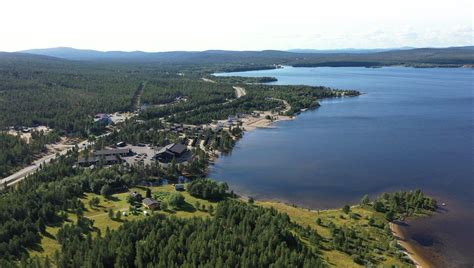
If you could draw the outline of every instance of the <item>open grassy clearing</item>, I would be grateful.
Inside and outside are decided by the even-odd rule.
[[[356,217],[351,217],[340,209],[322,210],[318,211],[295,207],[287,204],[272,201],[270,202],[257,202],[257,205],[274,208],[283,213],[288,214],[293,221],[302,226],[308,226],[316,230],[323,238],[323,243],[324,249],[321,254],[328,264],[335,267],[364,267],[354,262],[350,255],[340,251],[332,249],[330,247],[331,234],[328,225],[331,222],[338,226],[343,226],[355,228],[356,232],[363,233],[368,236],[374,245],[381,245],[389,242],[389,236],[383,228],[375,227],[369,225],[369,217],[374,218],[375,224],[388,224],[384,217],[383,213],[375,212],[371,207],[351,206],[351,211]],[[412,267],[381,250],[378,254],[383,261],[377,266],[386,267]],[[321,219],[321,224],[317,224],[316,219]]]
[[[135,215],[130,212],[130,205],[127,201],[127,198],[131,192],[135,191],[145,196],[147,188],[151,189],[152,195],[158,199],[164,198],[171,193],[176,192],[173,184],[164,186],[148,187],[137,187],[131,188],[129,192],[120,193],[114,194],[108,198],[92,193],[87,193],[81,199],[86,209],[83,216],[94,221],[94,226],[97,230],[92,234],[96,236],[99,230],[102,235],[108,227],[111,230],[117,229],[120,225],[126,221],[130,221],[142,219],[146,217],[143,212],[146,210],[150,213],[161,213],[167,215],[185,218],[196,217],[209,217],[211,214],[206,211],[210,206],[216,207],[217,203],[193,197],[185,191],[181,192],[185,199],[185,204],[179,208],[169,207],[165,210],[150,211],[141,206]],[[42,237],[41,243],[39,247],[30,251],[31,256],[52,256],[56,250],[60,250],[60,246],[56,239],[56,235],[61,226],[47,226],[46,232]],[[109,209],[113,210],[115,215],[117,211],[126,212],[126,216],[122,215],[121,220],[111,219],[108,214]],[[96,197],[100,199],[99,206],[89,207],[89,201]],[[68,222],[77,222],[77,217],[73,212],[68,212]],[[196,208],[196,203],[200,204],[201,209]],[[206,210],[201,210],[204,205]]]

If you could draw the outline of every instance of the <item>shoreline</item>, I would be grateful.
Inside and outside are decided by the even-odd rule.
[[[425,268],[434,267],[430,262],[417,253],[415,247],[409,243],[400,226],[395,223],[389,223],[389,225],[393,235],[401,247],[400,251],[404,253],[414,264],[418,268]],[[272,124],[283,121],[295,120],[298,114],[291,116],[286,116],[275,114],[267,111],[262,113],[258,118],[244,118],[242,121],[242,128],[244,132],[250,132],[259,128],[277,128]],[[280,198],[262,199],[256,199],[254,197],[235,192],[239,197],[240,200],[247,202],[251,198],[261,202],[276,202],[292,206],[296,206],[309,211],[318,212],[322,210],[331,210],[329,209],[317,209],[301,207],[295,204],[291,204],[286,200]],[[209,166],[207,172],[209,171],[210,166],[215,164],[217,160],[222,156],[219,152],[213,154],[209,160]],[[272,120],[265,118],[269,114],[272,118]],[[307,111],[305,110],[301,112]]]
[[[252,131],[258,128],[278,128],[273,124],[282,121],[295,120],[300,113],[298,113],[292,116],[287,116],[269,111],[255,111],[259,113],[259,117],[248,116],[242,119],[241,128],[242,126],[243,133]],[[435,267],[432,263],[420,254],[416,249],[414,245],[410,243],[408,239],[402,230],[400,225],[394,222],[390,222],[389,224],[392,234],[397,241],[397,244],[401,247],[400,251],[404,254],[414,263],[415,267],[420,268]],[[239,199],[246,202],[251,198],[261,202],[275,202],[284,204],[290,206],[295,206],[310,211],[317,212],[332,209],[317,209],[305,207],[301,207],[296,204],[292,204],[286,200],[280,198],[262,199],[255,199],[255,197],[237,192],[235,192],[239,197]],[[222,156],[218,151],[210,159],[207,171],[208,173],[210,167],[215,164],[217,160]],[[292,108],[288,103],[284,101],[285,111],[287,111]],[[299,112],[305,112],[311,109],[304,109]],[[362,92],[361,91],[360,95],[367,94]]]
[[[396,223],[390,223],[390,228],[394,237],[396,238],[398,244],[402,247],[402,251],[413,262],[417,268],[424,268],[435,267],[427,259],[422,257],[417,251],[414,246],[410,243],[408,238],[406,236],[402,230],[400,225]]]
[[[264,113],[262,117],[256,118],[246,118],[242,120],[242,127],[244,131],[245,132],[249,131],[249,132],[259,128],[275,128],[277,127],[272,125],[277,122],[294,120],[297,117],[295,116],[273,115],[272,116],[270,112],[269,114],[272,118],[273,119],[268,119],[264,117],[268,114]]]

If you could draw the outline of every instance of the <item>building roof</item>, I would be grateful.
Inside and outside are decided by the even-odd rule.
[[[170,151],[177,154],[181,154],[186,151],[187,147],[184,144],[178,143],[177,144],[173,144],[170,148],[167,149]]]
[[[154,204],[158,204],[160,203],[156,200],[152,198],[146,198],[142,200],[143,204],[147,206],[154,205]]]
[[[104,159],[106,162],[114,161],[118,161],[117,157],[116,155],[102,155],[100,156],[91,156],[86,159],[85,157],[81,157],[78,159],[78,163],[80,164],[87,163],[93,163],[98,162],[102,159]],[[103,158],[101,157],[103,156]]]
[[[96,157],[92,157],[94,156],[87,158],[87,159],[84,157],[79,157],[78,162],[79,164],[86,163],[92,163],[97,161]]]
[[[106,155],[105,158],[106,161],[116,161],[118,160],[116,155]]]
[[[130,153],[130,149],[107,149],[103,150],[99,150],[94,152],[95,157],[96,156],[105,155],[111,155],[126,154]]]
[[[167,145],[159,150],[158,150],[156,154],[159,155],[165,153],[170,153],[173,155],[177,154],[181,154],[187,150],[187,147],[184,145],[180,143],[173,143],[168,145]]]

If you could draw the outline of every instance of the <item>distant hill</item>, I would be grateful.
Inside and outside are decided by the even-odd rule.
[[[348,48],[344,49],[293,49],[287,50],[288,52],[303,53],[348,53],[352,54],[369,53],[385,52],[388,51],[402,50],[415,49],[412,47],[402,47],[400,48],[387,48],[365,49]]]
[[[105,52],[93,50],[86,50],[63,47],[20,51],[26,53],[72,60],[87,61],[105,61],[138,62],[184,64],[235,64],[261,66],[265,65],[282,64],[300,67],[321,66],[363,66],[406,65],[426,67],[474,65],[474,45],[466,47],[434,48],[401,48],[394,50],[370,50],[351,49],[339,50],[303,50],[281,51],[275,50],[253,51],[228,51],[224,50],[190,51],[152,52],[132,51],[134,52],[114,51]]]
[[[234,51],[218,50],[196,51],[181,51],[159,52],[151,52],[135,51],[131,52],[117,51],[107,51],[105,52],[93,50],[87,50],[64,47],[60,47],[56,48],[36,49],[21,51],[19,53],[25,53],[48,56],[72,60],[140,60],[153,61],[155,60],[168,62],[173,61],[179,62],[184,61],[189,61],[202,60],[206,62],[214,61],[247,59],[256,57],[262,59],[269,59],[290,58],[294,56],[294,54],[290,52],[269,50],[263,51]]]
[[[49,56],[39,54],[35,54],[16,52],[11,53],[7,52],[0,52],[0,60],[5,61],[11,60],[12,61],[22,61],[35,60],[52,61],[56,61],[56,62],[60,61],[64,61],[65,60],[57,57]]]

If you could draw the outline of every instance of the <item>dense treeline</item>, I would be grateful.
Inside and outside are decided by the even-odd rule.
[[[34,159],[35,155],[46,151],[47,149],[45,145],[51,143],[56,142],[59,138],[58,132],[52,132],[45,134],[42,132],[37,132],[33,131],[31,134],[31,138],[29,143],[19,137],[0,132],[0,177],[5,177],[11,174],[15,169],[15,168],[30,164]]]
[[[226,182],[221,182],[221,183],[208,179],[197,179],[188,184],[187,190],[191,195],[202,199],[213,200],[220,200],[226,197],[229,188]]]
[[[81,232],[73,231],[68,232],[68,239],[62,240],[62,251],[56,260],[60,267],[146,267],[152,263],[156,267],[324,267],[323,263],[316,253],[317,244],[311,248],[304,244],[295,233],[302,232],[302,228],[291,223],[287,215],[278,213],[274,210],[251,206],[237,201],[225,201],[218,204],[214,218],[209,219],[193,218],[188,220],[156,215],[143,221],[127,222],[116,231],[106,232],[104,236],[96,239],[86,238]],[[310,236],[311,241],[317,242],[319,237],[315,232],[305,233]]]
[[[208,123],[212,120],[222,119],[237,113],[246,113],[256,110],[266,110],[278,108],[281,104],[270,98],[280,98],[289,102],[293,109],[287,113],[293,114],[304,108],[316,107],[318,98],[340,96],[343,92],[317,87],[293,87],[253,85],[259,83],[275,81],[272,77],[248,78],[224,77],[214,78],[220,83],[212,83],[201,80],[202,76],[209,76],[208,72],[220,69],[219,64],[214,65],[196,66],[192,65],[172,66],[147,63],[142,65],[120,63],[98,64],[62,61],[47,59],[36,59],[30,63],[23,60],[8,61],[0,58],[0,105],[0,128],[19,125],[28,126],[42,124],[71,135],[87,136],[99,133],[102,127],[93,123],[92,116],[97,113],[109,113],[135,110],[137,104],[143,104],[141,118],[147,119],[170,117],[173,122],[186,123]],[[235,100],[235,91],[232,87],[238,82],[246,86],[248,93],[243,100]],[[353,95],[357,92],[345,92],[346,95]]]
[[[40,171],[18,184],[17,189],[7,189],[0,197],[0,260],[15,260],[27,255],[26,250],[36,245],[40,240],[40,233],[44,231],[45,225],[54,225],[63,221],[59,213],[62,210],[73,209],[77,209],[80,202],[75,197],[82,193],[80,185],[72,181],[67,182],[65,176],[72,176],[77,173],[72,167],[75,160],[71,157],[69,158],[61,157],[60,159],[54,160],[52,164],[46,166]],[[63,182],[51,183],[50,182],[62,180],[64,178]]]
[[[435,211],[437,207],[437,203],[435,199],[425,196],[421,190],[417,190],[415,191],[404,191],[392,193],[385,193],[381,196],[373,201],[373,207],[376,211],[385,213],[385,216],[388,221],[391,221],[395,219],[403,219],[410,216],[417,214],[423,211]]]
[[[266,97],[257,95],[253,96],[248,95],[222,104],[212,104],[205,106],[200,106],[193,110],[174,114],[168,119],[173,122],[182,122],[190,124],[205,124],[210,123],[214,120],[218,120],[227,119],[228,116],[234,116],[239,113],[250,113],[256,110],[262,111],[265,110],[272,110],[282,105],[279,101],[267,99]]]
[[[287,101],[292,108],[285,114],[292,115],[299,113],[303,109],[310,109],[319,106],[318,99],[347,96],[356,96],[360,94],[360,92],[353,90],[337,90],[326,87],[317,86],[319,87],[312,86],[296,85],[286,86],[288,85],[267,85],[257,84],[253,85],[245,85],[248,94],[264,95],[268,97]]]
[[[182,110],[188,110],[187,106],[193,108],[200,105],[205,105],[211,103],[219,103],[235,97],[234,91],[230,85],[225,85],[206,82],[199,79],[178,76],[176,77],[164,77],[160,79],[155,79],[151,80],[147,83],[147,87],[142,97],[143,103],[153,105],[166,104],[175,102],[177,98],[181,98],[180,106],[183,106]]]
[[[312,66],[326,63],[328,67],[335,62],[341,62],[354,63],[357,67],[359,62],[374,63],[378,65],[398,65],[457,66],[474,63],[474,47],[470,46],[463,47],[433,48],[398,49],[387,51],[360,51],[356,53],[349,53],[343,50],[339,51],[314,51],[308,50],[304,52],[296,50],[291,52],[287,51],[266,50],[262,51],[227,51],[219,50],[196,52],[177,51],[171,52],[146,53],[140,52],[117,52],[111,53],[95,52],[93,57],[89,50],[83,55],[82,51],[72,49],[65,53],[62,48],[59,52],[55,49],[35,50],[40,54],[57,56],[71,59],[96,60],[115,62],[135,62],[143,64],[150,63],[163,63],[175,65],[183,64],[203,67],[212,65],[213,69],[228,71],[241,71],[277,68],[277,64],[297,66]]]
[[[205,105],[201,105],[197,108],[191,111],[177,112],[168,119],[173,122],[182,122],[192,124],[200,124],[209,123],[213,120],[218,120],[225,119],[229,116],[234,116],[240,113],[245,113],[249,114],[256,110],[261,111],[273,110],[278,111],[284,111],[285,107],[281,100],[287,101],[291,108],[290,110],[286,111],[285,115],[294,115],[298,113],[303,109],[308,109],[315,108],[319,106],[318,100],[325,98],[347,96],[356,96],[360,94],[357,90],[336,90],[324,87],[297,86],[264,85],[262,84],[238,84],[246,88],[247,95],[237,99],[223,103]],[[156,116],[165,116],[169,114],[153,115]],[[219,81],[226,81],[223,77]]]
[[[142,82],[141,78],[126,72],[117,72],[116,70],[76,63],[40,61],[29,64],[15,61],[11,62],[0,60],[0,128],[11,126],[19,126],[45,125],[69,134],[81,135],[86,136],[94,126],[92,116],[97,113],[123,111],[130,111],[133,105],[132,100],[138,86]]]
[[[253,77],[233,76],[209,76],[208,79],[218,82],[232,84],[246,84],[267,83],[274,82],[278,81],[278,79],[274,77]]]
[[[171,116],[175,114],[198,113],[201,107],[213,106],[217,105],[217,109],[221,108],[220,104],[223,104],[236,97],[234,91],[231,85],[227,85],[205,82],[199,79],[194,79],[183,78],[179,79],[155,80],[148,83],[145,91],[142,97],[143,103],[146,105],[144,110],[141,114],[142,118],[147,119]],[[180,123],[188,123],[184,121]]]

